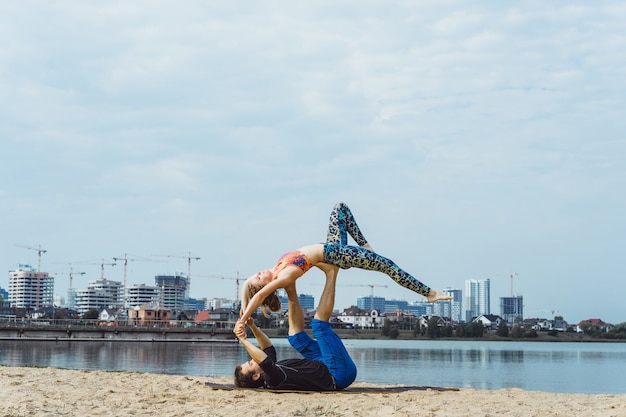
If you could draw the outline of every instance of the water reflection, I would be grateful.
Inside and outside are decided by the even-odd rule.
[[[496,389],[513,387],[550,392],[626,393],[626,344],[543,343],[523,342],[518,343],[435,341],[382,341],[350,340],[345,343],[358,368],[357,381],[385,384],[408,384]],[[244,347],[230,343],[158,342],[90,342],[0,341],[0,364],[14,366],[30,365],[92,370],[121,370],[202,376],[231,376],[235,365],[249,359]],[[280,358],[297,357],[296,353],[284,339],[273,340]],[[594,381],[593,387],[588,385],[590,379]]]

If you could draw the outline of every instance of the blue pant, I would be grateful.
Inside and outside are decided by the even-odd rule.
[[[334,333],[329,322],[319,320],[314,318],[310,321],[315,339],[313,339],[304,331],[288,337],[289,343],[306,359],[317,360],[323,362],[327,367],[334,378],[338,389],[343,389],[347,387],[356,379],[357,371],[356,366],[347,351],[340,338]]]

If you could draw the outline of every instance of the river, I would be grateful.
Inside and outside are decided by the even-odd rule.
[[[358,368],[357,381],[380,384],[401,384],[483,389],[518,388],[538,391],[568,393],[626,393],[626,343],[523,342],[397,340],[354,340],[346,339],[345,343]],[[200,376],[231,376],[235,365],[249,359],[243,347],[239,344],[212,342],[142,342],[0,341],[0,364],[10,366],[34,366],[92,370],[129,371]],[[298,356],[284,339],[273,339],[279,359]]]

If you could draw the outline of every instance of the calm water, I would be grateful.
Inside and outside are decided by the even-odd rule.
[[[626,343],[570,343],[510,342],[346,340],[346,345],[358,367],[357,381],[384,384],[403,384],[485,389],[515,388],[551,392],[578,393],[626,393]],[[21,366],[29,365],[92,370],[117,370],[201,376],[231,376],[235,365],[249,359],[243,347],[236,344],[173,342],[34,342],[0,341],[0,365]],[[274,339],[279,359],[298,356],[284,339]]]

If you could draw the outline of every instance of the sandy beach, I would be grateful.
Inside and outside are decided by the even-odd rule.
[[[213,416],[217,417],[248,416],[366,416],[561,416],[565,417],[582,416],[626,416],[626,394],[613,395],[565,394],[526,391],[518,389],[486,390],[465,389],[441,392],[432,390],[391,393],[330,394],[320,393],[305,394],[260,392],[237,390],[214,390],[206,386],[205,382],[232,383],[229,377],[216,378],[123,372],[85,371],[50,368],[12,367],[0,366],[1,389],[0,416],[186,416]],[[354,386],[369,386],[357,382]]]

